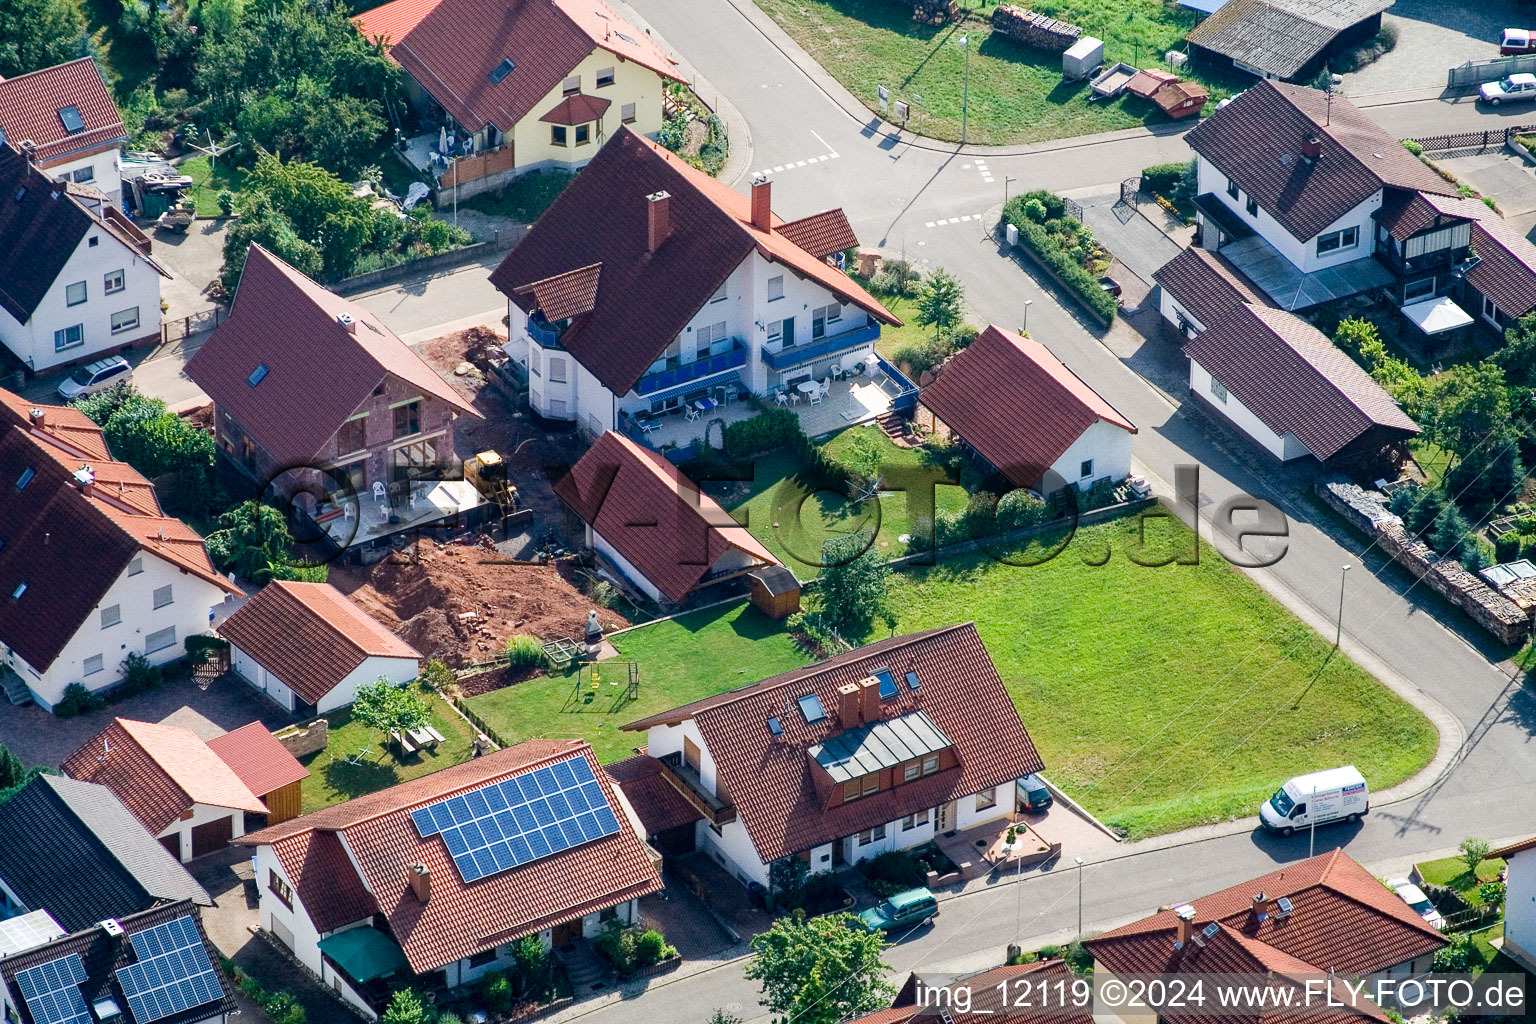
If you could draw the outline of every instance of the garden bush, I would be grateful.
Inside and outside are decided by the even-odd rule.
[[[100,698],[86,689],[83,684],[77,682],[68,684],[61,698],[53,707],[53,712],[56,718],[69,718],[95,711],[105,706],[105,702]]]
[[[882,882],[897,886],[896,891],[902,891],[923,885],[925,881],[925,871],[911,852],[904,850],[890,850],[858,863],[858,869],[871,883]]]
[[[1185,161],[1160,164],[1147,167],[1141,171],[1141,189],[1149,194],[1160,195],[1172,199],[1189,167],[1195,161]]]
[[[677,949],[665,942],[665,938],[661,932],[655,929],[647,929],[639,933],[636,942],[636,948],[638,967],[645,968],[677,955]]]
[[[143,655],[136,652],[128,655],[122,663],[123,679],[119,693],[126,696],[140,694],[156,688],[161,684],[163,677],[160,667],[153,664]]]
[[[1015,489],[1004,494],[997,504],[995,516],[997,529],[1001,532],[1007,532],[1045,522],[1050,516],[1050,510],[1043,500],[1023,489]]]
[[[229,642],[218,637],[201,634],[195,634],[187,637],[184,644],[189,660],[194,664],[200,664],[211,660],[214,651],[229,651]]]
[[[1433,958],[1433,968],[1436,972],[1449,973],[1465,973],[1472,967],[1476,954],[1476,950],[1471,936],[1463,934],[1453,936],[1449,945],[1437,951]]]
[[[1046,220],[1047,214],[1045,205],[1037,198],[1029,198],[1021,205],[1024,214],[1037,223],[1042,223]]]
[[[1053,217],[1043,225],[1034,221],[1025,213],[1024,205],[1035,193],[1029,193],[1024,197],[1014,197],[1004,209],[1004,220],[1018,228],[1019,244],[1029,250],[1039,262],[1053,272],[1070,291],[1102,321],[1111,322],[1116,315],[1117,305],[1115,298],[1101,287],[1096,276],[1083,266],[1082,250],[1093,243],[1090,235],[1083,242],[1083,233],[1070,228],[1078,222],[1070,218]],[[1062,240],[1068,231],[1079,241],[1070,250]],[[1054,234],[1047,226],[1059,220],[1060,224]]]
[[[538,639],[532,635],[518,634],[508,638],[505,647],[510,667],[514,669],[528,669],[543,668],[548,665],[549,659]]]
[[[1483,904],[1489,906],[1499,906],[1504,903],[1506,895],[1506,882],[1496,879],[1492,879],[1479,883],[1477,889],[1478,895]]]
[[[638,931],[616,920],[608,923],[594,941],[596,948],[608,960],[615,970],[622,974],[630,973],[636,968],[638,956],[637,949]]]
[[[511,1010],[514,996],[512,984],[506,972],[498,970],[483,975],[481,981],[481,995],[488,1009],[496,1013],[505,1014]]]
[[[797,416],[792,410],[780,408],[766,410],[751,418],[728,423],[724,429],[724,450],[728,458],[747,458],[791,443],[803,432]]]

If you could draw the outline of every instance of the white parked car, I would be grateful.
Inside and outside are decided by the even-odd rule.
[[[110,356],[84,365],[76,369],[71,375],[58,385],[57,394],[67,402],[75,400],[100,391],[129,378],[133,368],[122,356]]]
[[[1536,75],[1529,73],[1521,73],[1511,75],[1493,82],[1484,83],[1479,90],[1480,98],[1491,105],[1498,105],[1504,102],[1525,102],[1536,100]]]
[[[1438,929],[1444,930],[1446,922],[1444,918],[1429,900],[1425,893],[1416,885],[1404,878],[1388,880],[1386,884],[1413,910],[1429,924]]]

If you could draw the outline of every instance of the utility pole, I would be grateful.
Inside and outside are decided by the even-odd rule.
[[[1309,858],[1315,854],[1315,832],[1318,815],[1315,801],[1317,792],[1316,786],[1314,782],[1308,808],[1311,821],[1309,832]]]
[[[1345,583],[1350,566],[1346,564],[1341,567],[1340,595],[1338,617],[1337,615],[1335,649],[1337,650],[1340,646],[1342,634],[1342,618],[1344,610]]]
[[[966,144],[967,140],[968,88],[969,64],[969,55],[968,36],[963,35],[959,40],[959,45],[965,50],[965,63],[962,105],[962,146]]]
[[[1018,180],[1015,176],[1005,176],[1005,190],[1004,205],[1005,209],[1009,198],[1008,191],[1009,184],[1010,184]]]

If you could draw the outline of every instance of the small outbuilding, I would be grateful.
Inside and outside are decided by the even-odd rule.
[[[772,619],[782,619],[799,611],[801,606],[801,584],[792,572],[781,564],[764,567],[749,574],[751,603]]]
[[[1290,82],[1306,82],[1316,77],[1331,57],[1367,41],[1381,30],[1382,14],[1395,0],[1226,0],[1185,36],[1198,63],[1211,68],[1229,67],[1263,78],[1275,78]]]

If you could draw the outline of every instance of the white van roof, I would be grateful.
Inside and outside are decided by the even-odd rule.
[[[1345,766],[1291,778],[1287,783],[1302,794],[1333,789],[1353,785],[1364,785],[1365,780],[1354,766]]]

